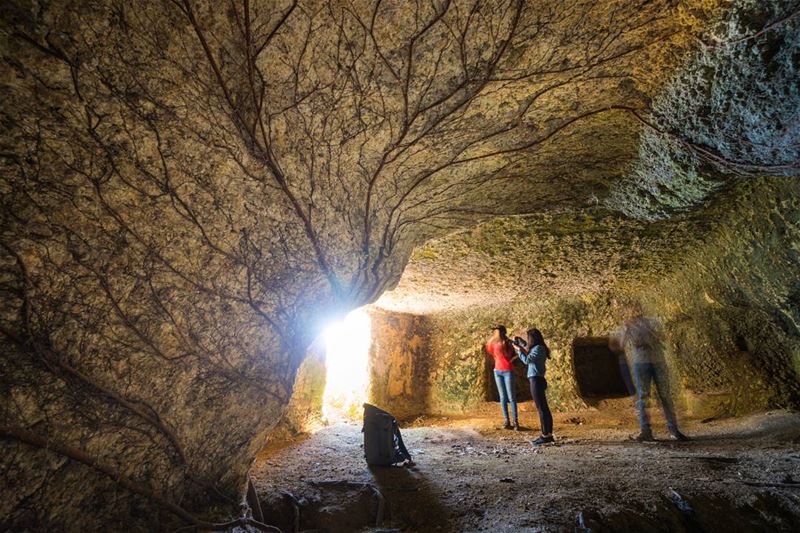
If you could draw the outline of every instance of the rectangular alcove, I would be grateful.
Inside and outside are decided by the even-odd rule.
[[[572,344],[573,362],[578,391],[583,399],[597,400],[626,397],[632,395],[634,391],[631,381],[629,369],[623,355],[613,352],[608,345],[608,337],[580,337],[574,339]]]

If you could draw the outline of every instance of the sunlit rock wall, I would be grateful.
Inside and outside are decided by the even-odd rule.
[[[680,396],[681,403],[692,416],[715,416],[737,414],[775,407],[797,408],[800,400],[800,310],[798,296],[800,271],[800,184],[795,180],[771,178],[742,182],[720,198],[700,216],[715,218],[715,229],[703,234],[701,241],[688,248],[677,246],[669,260],[672,269],[646,285],[618,282],[612,291],[585,292],[583,296],[538,298],[534,290],[527,299],[511,304],[435,314],[429,317],[431,334],[430,409],[434,412],[454,412],[475,410],[485,398],[486,387],[492,387],[482,348],[492,324],[505,323],[510,332],[522,336],[529,327],[539,327],[554,352],[548,370],[550,400],[559,410],[585,407],[577,394],[571,349],[574,337],[607,335],[620,326],[633,303],[639,302],[647,313],[662,318],[669,366],[673,376],[673,394]]]
[[[525,338],[527,330],[534,327],[541,330],[551,350],[551,358],[547,366],[548,400],[555,409],[570,410],[585,407],[577,392],[572,361],[572,342],[577,337],[604,336],[618,326],[622,304],[618,295],[603,293],[570,298],[537,299],[534,293],[529,300],[503,306],[439,314],[430,317],[432,337],[431,342],[432,364],[430,374],[430,409],[436,413],[468,412],[477,408],[487,399],[486,389],[495,387],[483,345],[491,333],[490,328],[497,323],[506,325],[510,335],[518,335]],[[525,367],[520,364],[515,370],[524,382]]]
[[[370,402],[388,411],[397,418],[401,419],[428,412],[429,395],[427,390],[432,354],[429,345],[430,337],[427,324],[427,317],[396,313],[389,313],[377,311],[371,313],[372,323],[372,342],[369,367],[370,378],[369,397]]]
[[[285,440],[300,434],[309,432],[324,425],[323,403],[326,380],[326,368],[324,344],[319,338],[312,346],[303,362],[298,369],[292,389],[292,395],[286,407],[284,415],[277,427],[270,433],[269,440]]]
[[[364,400],[388,411],[400,420],[428,412],[429,362],[432,356],[428,345],[430,337],[427,317],[379,310],[370,310],[371,335],[368,359],[368,390],[354,392],[363,395]],[[323,406],[323,399],[326,382],[326,365],[323,342],[319,338],[297,372],[292,395],[277,433],[273,432],[271,438],[278,439],[312,431],[327,422],[337,422],[336,419],[326,421]],[[355,414],[360,417],[360,405]]]

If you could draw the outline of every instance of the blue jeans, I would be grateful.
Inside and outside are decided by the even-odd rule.
[[[508,403],[511,403],[514,423],[518,422],[518,412],[515,394],[514,379],[513,371],[506,371],[494,370],[495,381],[499,393],[500,401],[505,421],[509,423]]]
[[[633,363],[633,378],[637,393],[637,400],[636,405],[638,410],[640,430],[644,432],[650,432],[650,424],[646,409],[646,401],[650,394],[651,384],[654,380],[664,414],[668,430],[672,433],[677,432],[677,426],[673,404],[669,391],[669,383],[666,369],[662,364],[646,363]]]

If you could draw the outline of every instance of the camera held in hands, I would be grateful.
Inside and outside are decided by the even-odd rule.
[[[512,343],[516,346],[525,348],[526,346],[527,348],[527,342],[522,338],[518,336],[515,336],[512,341]]]

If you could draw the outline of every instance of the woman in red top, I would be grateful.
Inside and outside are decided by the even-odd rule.
[[[485,346],[486,352],[494,358],[494,374],[504,418],[504,429],[511,429],[512,425],[509,420],[508,403],[511,403],[513,418],[513,429],[519,430],[517,403],[515,398],[514,379],[512,362],[515,357],[514,351],[510,341],[506,335],[507,331],[505,325],[498,325],[493,327],[492,335],[488,340]]]

